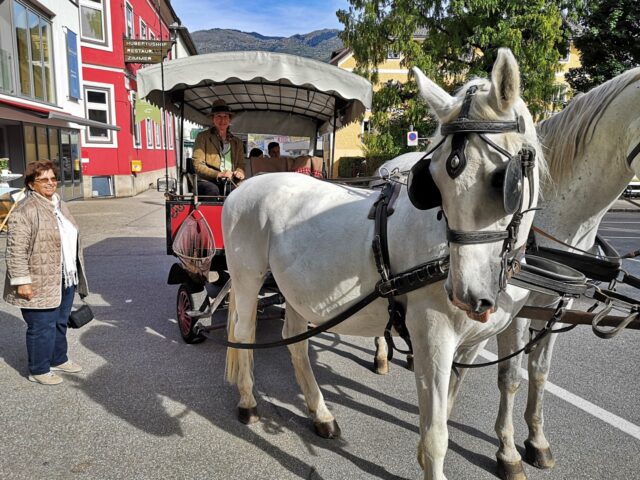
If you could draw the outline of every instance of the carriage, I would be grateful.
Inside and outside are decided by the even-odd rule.
[[[276,172],[294,171],[315,176],[331,176],[335,151],[335,135],[337,130],[360,117],[371,104],[372,85],[362,77],[329,64],[291,55],[267,52],[224,52],[188,57],[141,70],[138,75],[138,94],[180,117],[180,136],[183,140],[185,119],[203,126],[210,126],[208,111],[215,100],[223,98],[234,114],[231,131],[239,137],[255,134],[301,137],[309,139],[308,154],[270,159],[246,160],[249,175]],[[197,179],[190,158],[186,158],[181,147],[174,180],[168,175],[158,181],[166,190],[166,227],[167,253],[182,259],[171,267],[167,283],[178,285],[176,314],[181,335],[186,343],[197,343],[205,339],[202,332],[213,328],[213,314],[226,308],[230,284],[226,263],[220,219],[225,197],[205,197],[197,194]],[[266,278],[258,308],[262,310],[284,302],[271,278]],[[331,132],[331,147],[318,149],[317,138]],[[281,311],[271,309],[270,315],[282,315]]]

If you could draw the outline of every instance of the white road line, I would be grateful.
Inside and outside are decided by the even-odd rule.
[[[609,239],[639,239],[640,237],[640,236],[623,237],[621,236],[610,236],[608,235],[604,238]]]
[[[607,411],[588,401],[550,382],[546,382],[545,390],[589,414],[633,437],[640,440],[640,426],[634,424],[612,413]],[[498,356],[484,349],[480,351],[480,355],[489,361],[495,361]],[[521,368],[521,374],[523,378],[528,379],[528,374],[526,370]]]

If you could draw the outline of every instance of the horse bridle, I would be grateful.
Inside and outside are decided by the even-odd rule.
[[[513,251],[518,235],[519,227],[524,214],[531,208],[533,200],[533,169],[535,165],[535,148],[526,144],[514,155],[487,138],[486,134],[514,132],[525,133],[525,124],[522,116],[516,116],[515,121],[498,121],[470,120],[468,116],[471,103],[479,87],[474,85],[467,88],[459,116],[453,121],[440,126],[442,138],[432,149],[427,152],[419,162],[428,162],[421,167],[428,170],[432,153],[440,147],[449,135],[453,136],[451,142],[452,150],[446,161],[446,170],[451,179],[455,179],[463,172],[467,164],[465,152],[469,133],[477,133],[480,139],[508,159],[503,186],[503,202],[506,213],[514,215],[505,231],[467,231],[451,229],[447,223],[447,242],[465,245],[491,243],[503,241],[500,289],[504,290],[511,275],[518,270],[523,251]],[[523,212],[523,177],[527,178],[529,186],[529,204]]]

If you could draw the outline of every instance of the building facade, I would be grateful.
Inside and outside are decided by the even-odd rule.
[[[101,125],[110,132],[117,129],[116,125],[100,124],[87,119],[84,112],[84,102],[79,89],[83,82],[81,66],[82,59],[79,44],[80,20],[80,8],[77,2],[48,0],[35,1],[19,0],[5,0],[0,3],[0,158],[9,158],[9,169],[14,173],[24,174],[27,163],[41,159],[51,159],[60,169],[59,193],[66,199],[83,197],[83,180],[80,156],[80,133],[85,127]],[[23,179],[16,179],[9,186],[18,188],[23,185]]]
[[[162,112],[157,117],[136,121],[136,72],[145,65],[125,62],[124,39],[139,40],[176,41],[167,57],[195,54],[196,50],[186,30],[178,26],[181,22],[167,0],[124,0],[79,0],[81,25],[80,42],[83,60],[83,75],[82,94],[85,101],[85,116],[90,119],[120,126],[120,131],[89,127],[83,129],[81,133],[85,196],[130,196],[146,190],[167,172],[175,172],[176,158],[176,122],[172,115]]]

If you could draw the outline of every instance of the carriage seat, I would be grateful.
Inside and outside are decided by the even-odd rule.
[[[251,158],[250,163],[251,171],[253,175],[260,173],[289,172],[295,172],[313,176],[317,178],[323,178],[322,172],[323,158],[307,155],[303,155],[295,157],[283,156],[276,158],[271,158],[267,157],[261,158]]]

